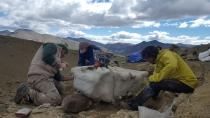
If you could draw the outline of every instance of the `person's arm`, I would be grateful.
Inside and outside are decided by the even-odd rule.
[[[161,59],[163,60],[161,60],[164,66],[158,73],[156,70],[155,68],[155,70],[153,74],[153,75],[150,76],[149,79],[150,82],[159,82],[164,79],[169,78],[169,76],[170,74],[175,72],[177,68],[177,60],[172,53],[173,52],[168,52],[164,55],[163,56]]]
[[[55,75],[54,78],[55,80],[60,81],[66,81],[73,80],[74,79],[73,75],[69,76],[63,76],[60,72],[59,70]]]

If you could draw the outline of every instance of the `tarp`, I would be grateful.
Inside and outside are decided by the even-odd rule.
[[[207,49],[209,50],[199,53],[199,57],[198,57],[200,61],[204,61],[202,62],[206,61],[210,61],[210,49]]]
[[[144,62],[144,61],[140,53],[138,52],[134,53],[133,53],[127,56],[127,62],[129,63],[133,63]]]
[[[146,86],[146,81],[148,74],[148,72],[144,71],[139,71],[117,67],[107,67],[109,68],[101,67],[98,68],[85,66],[83,67],[75,67],[71,69],[72,74],[73,72],[74,78],[74,82],[73,84],[75,89],[79,90],[82,94],[95,100],[107,102],[114,102],[126,96],[134,95],[137,93]]]

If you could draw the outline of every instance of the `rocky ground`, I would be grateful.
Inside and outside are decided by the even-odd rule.
[[[55,118],[72,118],[76,117],[83,118],[136,118],[138,117],[138,112],[125,110],[117,106],[112,105],[105,103],[99,103],[95,104],[93,108],[88,111],[85,111],[78,114],[65,114],[60,107],[41,106],[37,107],[28,104],[18,105],[14,104],[13,99],[17,86],[22,82],[26,81],[26,76],[29,65],[31,60],[33,56],[40,44],[34,42],[22,40],[14,38],[0,37],[0,55],[1,53],[0,63],[0,118],[13,118],[15,117],[14,113],[19,109],[24,107],[28,107],[33,109],[30,118],[44,118],[48,117]],[[174,105],[172,114],[169,118],[210,118],[210,63],[202,63],[198,61],[188,61],[189,65],[191,66],[193,70],[200,79],[200,84],[193,94],[189,95],[181,95],[178,97],[176,97],[177,101],[181,101]],[[151,100],[148,106],[157,109],[162,109],[161,105],[165,104],[172,103],[171,98],[175,95],[165,93],[161,96],[166,96],[155,101]],[[116,58],[119,60],[122,67],[134,69],[139,70],[151,70],[153,66],[148,66],[148,64],[128,64],[124,62],[122,58]],[[63,74],[69,74],[70,68],[76,65],[77,55],[77,51],[71,51],[70,55],[67,56],[66,61],[70,63],[70,67]],[[66,95],[72,94],[74,91],[72,87],[72,82],[65,82]]]

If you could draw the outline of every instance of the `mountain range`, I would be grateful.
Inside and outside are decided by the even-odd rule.
[[[95,41],[93,41],[83,38],[74,38],[68,37],[69,41],[70,40],[81,42],[90,42],[88,43],[93,44],[99,46],[99,47],[103,47],[111,51],[112,52],[123,55],[129,55],[129,54],[137,52],[141,52],[145,47],[150,46],[159,46],[163,48],[169,48],[174,44],[163,43],[156,40],[152,40],[147,42],[145,41],[142,42],[137,44],[121,43],[105,44],[99,43]],[[184,48],[189,48],[194,46],[195,45],[183,44],[180,43],[175,45],[179,46],[177,47]]]
[[[42,34],[35,32],[31,30],[25,29],[19,29],[13,32],[7,31],[8,30],[4,31],[2,31],[1,30],[0,35],[9,36],[17,38],[25,39],[26,40],[30,40],[38,42],[46,43],[47,42],[56,43],[60,43],[68,45],[69,48],[70,46],[70,49],[77,50],[78,48],[79,42],[71,40],[68,40],[64,38],[62,38],[55,36],[47,34]]]
[[[45,43],[45,42],[58,43],[62,43],[68,45],[69,48],[74,50],[78,50],[79,44],[79,42],[89,42],[89,43],[97,46],[103,49],[108,50],[111,52],[123,55],[127,55],[135,52],[139,52],[143,50],[145,47],[153,45],[155,46],[159,46],[164,48],[168,48],[173,44],[162,43],[156,40],[148,41],[149,42],[144,41],[138,44],[120,43],[108,44],[104,44],[94,41],[84,38],[75,38],[69,37],[63,38],[47,34],[42,34],[35,32],[31,30],[25,29],[18,29],[17,31],[11,32],[7,30],[3,31],[0,31],[0,35],[9,36],[23,39],[28,40],[33,40],[33,41]],[[181,44],[177,44],[177,46],[184,48],[192,47],[192,45]]]

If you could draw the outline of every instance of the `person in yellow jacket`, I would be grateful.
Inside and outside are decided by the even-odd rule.
[[[197,85],[198,81],[195,75],[185,61],[176,53],[167,49],[159,50],[160,49],[154,46],[148,46],[141,53],[144,60],[153,64],[155,64],[155,69],[153,73],[149,78],[149,82],[150,82],[149,86],[144,89],[141,93],[134,98],[127,102],[130,109],[134,110],[138,110],[138,106],[142,106],[148,99],[152,97],[154,98],[158,95],[161,90],[166,91],[168,91],[176,93],[192,93]]]

